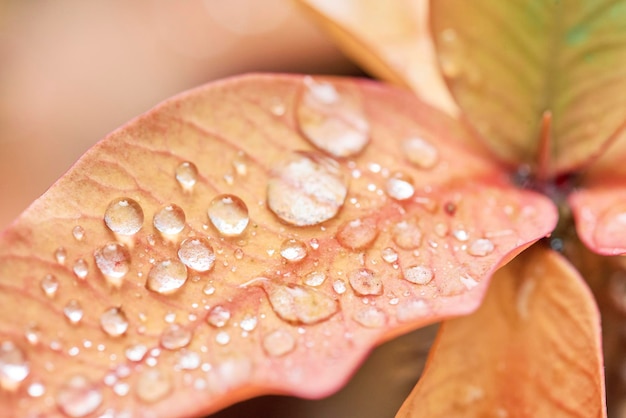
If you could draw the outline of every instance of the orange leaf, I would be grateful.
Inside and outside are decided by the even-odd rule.
[[[176,97],[115,132],[84,155],[74,167],[0,236],[0,416],[48,413],[57,408],[71,417],[107,411],[168,416],[206,413],[259,393],[285,393],[308,397],[324,396],[340,387],[375,344],[416,327],[476,310],[493,271],[534,241],[549,233],[557,220],[554,205],[543,196],[511,187],[506,173],[477,150],[464,144],[465,133],[453,120],[417,101],[412,94],[370,82],[290,76],[251,76],[216,83]]]
[[[428,11],[428,2],[424,0],[410,2],[405,0],[376,1],[350,0],[341,1],[327,0],[298,0],[312,16],[333,37],[345,53],[377,77],[412,88],[424,101],[451,114],[456,114],[458,109],[445,86],[437,65],[427,21]]]
[[[395,417],[427,417],[431,418],[459,416],[468,417],[605,417],[604,382],[600,334],[599,315],[591,293],[581,277],[569,263],[557,253],[535,246],[497,272],[484,301],[478,311],[469,316],[445,322],[441,328],[421,379]]]

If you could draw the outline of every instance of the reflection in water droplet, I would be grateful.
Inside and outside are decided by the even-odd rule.
[[[361,268],[352,271],[349,275],[349,282],[354,291],[358,294],[363,296],[372,295],[381,295],[383,291],[383,284],[380,278],[375,275],[373,271],[365,268]]]
[[[415,284],[424,285],[429,283],[434,278],[434,274],[431,268],[424,266],[414,266],[404,269],[404,278],[408,281]]]
[[[401,249],[410,250],[418,248],[421,244],[422,240],[422,232],[416,221],[402,221],[395,224],[392,229],[392,239]]]
[[[347,288],[345,282],[341,279],[336,279],[333,283],[333,290],[338,294],[342,294],[346,292]]]
[[[253,331],[256,327],[257,326],[258,320],[256,316],[251,315],[247,314],[240,322],[239,325],[242,330],[249,332]]]
[[[21,383],[30,374],[30,367],[23,351],[11,341],[2,341],[0,344],[0,387],[8,391],[15,391]]]
[[[117,198],[110,203],[105,212],[104,219],[105,223],[110,230],[117,234],[124,235],[134,235],[142,228],[144,217],[143,211],[140,205],[135,200],[128,198]]]
[[[208,215],[211,222],[221,235],[229,237],[242,235],[249,222],[248,209],[245,203],[237,196],[225,194],[215,197],[210,203],[208,211]]]
[[[387,263],[391,264],[395,263],[398,259],[398,254],[394,249],[390,247],[385,247],[381,252],[381,256],[383,260]]]
[[[78,225],[74,227],[72,231],[72,234],[77,241],[81,241],[83,240],[85,231],[83,227],[79,225]]]
[[[120,286],[123,278],[129,271],[131,262],[129,250],[124,245],[112,242],[107,244],[101,248],[97,249],[94,253],[94,257],[96,265],[98,268],[107,279],[109,283],[115,286]]]
[[[393,174],[386,182],[386,193],[393,199],[401,201],[409,199],[414,195],[415,191],[412,180],[411,178],[403,173],[398,172]]]
[[[314,271],[309,273],[305,276],[304,283],[309,286],[314,286],[314,287],[322,285],[326,279],[326,277],[325,273],[316,271]]]
[[[171,324],[163,330],[161,335],[160,342],[161,346],[169,350],[174,350],[182,348],[187,346],[191,341],[193,335],[192,330],[186,328],[178,324]]]
[[[117,307],[112,307],[107,310],[101,315],[100,320],[100,324],[103,331],[108,335],[114,337],[120,336],[124,334],[127,330],[129,325],[126,315],[122,309]]]
[[[212,308],[207,317],[207,322],[211,325],[218,328],[224,327],[230,319],[231,315],[230,311],[221,305],[218,305]]]
[[[187,270],[184,264],[175,259],[167,259],[155,264],[150,270],[146,284],[147,289],[162,294],[170,294],[175,292],[183,286],[187,279]]]
[[[495,249],[494,245],[492,241],[488,239],[483,238],[475,240],[471,243],[467,250],[468,254],[479,257],[486,256],[492,253]]]
[[[185,226],[186,217],[182,208],[174,204],[170,204],[161,208],[154,216],[153,220],[153,224],[156,229],[163,234],[168,235],[175,235],[181,232]]]
[[[101,390],[92,382],[82,375],[74,375],[61,386],[56,394],[56,403],[59,409],[68,417],[83,417],[88,415],[95,411],[102,403],[103,397]]]
[[[409,162],[422,169],[431,169],[436,165],[439,159],[439,154],[437,149],[434,145],[422,138],[418,137],[414,137],[406,140],[402,143],[402,148],[405,155]]]
[[[64,247],[60,247],[55,250],[54,255],[55,259],[59,264],[63,265],[65,262],[67,258],[67,252],[65,248]]]
[[[41,288],[46,295],[51,298],[55,296],[59,286],[59,282],[55,275],[47,274],[41,279],[40,284]]]
[[[84,259],[80,258],[80,259],[76,260],[72,268],[74,273],[78,279],[84,279],[87,277],[88,273],[88,265],[86,261]]]
[[[310,324],[316,323],[327,319],[333,315],[338,311],[339,307],[336,301],[331,297],[319,291],[308,287],[297,285],[279,285],[271,283],[266,286],[271,305],[277,315],[284,320],[295,323]]]
[[[213,267],[216,257],[213,248],[210,244],[207,239],[200,237],[188,238],[181,243],[178,252],[178,257],[187,267],[199,272],[209,271]]]
[[[353,317],[354,320],[361,325],[368,328],[381,328],[386,324],[387,318],[386,314],[381,310],[377,308],[372,306],[368,306],[361,309],[356,312]]]
[[[341,226],[336,236],[338,241],[343,247],[354,250],[366,248],[368,246],[375,240],[379,232],[377,227],[376,222],[373,218],[365,218],[363,219],[356,219],[348,222]]]
[[[295,338],[288,330],[282,329],[278,329],[264,336],[262,342],[263,347],[267,354],[273,357],[279,357],[291,352],[295,348],[296,342]]]
[[[306,244],[299,240],[295,239],[290,239],[283,241],[281,246],[280,253],[283,258],[284,259],[289,262],[296,262],[300,261],[306,257],[307,253],[307,249]]]
[[[305,137],[316,147],[336,157],[346,157],[355,155],[362,151],[369,142],[369,132],[370,128],[359,98],[354,95],[340,95],[332,84],[324,82],[318,82],[309,77],[304,80],[306,88],[297,109],[297,117],[300,128]]]
[[[154,403],[166,397],[172,391],[172,380],[169,374],[167,374],[158,369],[145,369],[138,377],[135,390],[136,396],[142,401],[146,403]]]
[[[82,319],[84,313],[81,305],[76,299],[72,299],[65,306],[63,311],[65,316],[71,324],[75,324],[79,323]]]
[[[176,169],[175,174],[176,179],[183,189],[190,192],[197,181],[198,173],[197,167],[191,162],[186,161],[181,163]]]
[[[337,162],[320,154],[295,152],[285,161],[277,165],[270,174],[267,191],[267,199],[268,205],[272,212],[282,220],[290,224],[298,226],[306,226],[318,224],[334,217],[343,205],[347,194],[347,178],[343,175]]]

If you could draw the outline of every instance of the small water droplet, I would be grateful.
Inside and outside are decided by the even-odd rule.
[[[63,247],[59,247],[55,250],[54,255],[54,257],[57,262],[58,263],[62,265],[64,264],[67,258],[67,252],[65,248]]]
[[[83,227],[79,225],[78,225],[74,227],[72,231],[72,234],[77,241],[82,241],[82,240],[84,237],[85,231]]]
[[[294,350],[296,343],[296,339],[288,330],[282,329],[278,329],[266,334],[263,338],[262,343],[263,347],[267,354],[273,357],[280,357]]]
[[[247,161],[248,159],[245,153],[240,150],[232,161],[233,168],[235,169],[235,173],[240,177],[245,177],[248,173]]]
[[[184,210],[180,207],[174,204],[170,204],[161,208],[158,212],[155,213],[153,220],[154,227],[161,233],[167,235],[175,235],[180,233],[185,227],[186,218]]]
[[[200,272],[205,272],[211,270],[215,262],[216,256],[212,246],[207,239],[200,237],[186,238],[180,245],[178,252],[179,259],[190,269]]]
[[[438,35],[439,43],[439,54],[438,56],[441,70],[446,77],[455,78],[461,74],[461,58],[465,57],[462,52],[461,43],[455,30],[450,28],[444,30]]]
[[[76,260],[72,268],[74,273],[78,279],[84,279],[87,277],[88,273],[88,265],[86,261],[84,259],[80,258],[80,259]]]
[[[187,270],[184,264],[177,260],[173,259],[167,259],[157,263],[153,266],[148,274],[148,278],[146,284],[147,289],[162,294],[170,294],[175,292],[183,286],[187,279]]]
[[[336,293],[341,295],[345,293],[347,289],[345,282],[341,279],[336,279],[333,283],[333,289]]]
[[[142,228],[144,217],[143,211],[139,203],[132,199],[124,197],[113,200],[108,206],[105,212],[104,219],[105,223],[110,230],[117,234],[130,236],[135,234]]]
[[[486,238],[482,238],[474,241],[470,244],[467,250],[468,254],[479,257],[486,256],[490,254],[494,251],[495,247],[492,241]]]
[[[208,215],[211,222],[221,235],[229,237],[238,236],[242,234],[246,228],[249,222],[248,208],[244,202],[239,197],[232,195],[226,194],[215,197],[211,202],[209,206]]]
[[[130,361],[137,362],[141,361],[145,356],[149,348],[142,344],[136,344],[126,348],[125,353],[126,358]]]
[[[164,329],[161,335],[160,342],[161,346],[169,350],[176,350],[187,346],[191,341],[193,335],[192,330],[186,328],[178,324],[171,324]]]
[[[402,146],[403,152],[409,162],[419,168],[426,169],[430,169],[434,167],[439,160],[439,153],[436,147],[428,141],[419,137],[414,137],[403,141]]]
[[[339,307],[336,300],[323,292],[307,287],[293,284],[287,285],[270,284],[266,284],[265,288],[268,294],[270,303],[276,314],[284,320],[295,323],[308,324],[312,324],[320,322],[327,319],[333,315],[338,311]]]
[[[38,398],[44,395],[46,391],[46,389],[44,385],[40,382],[32,382],[28,387],[27,392],[29,396],[34,398]]]
[[[244,256],[244,251],[240,248],[236,248],[234,252],[234,255],[235,259],[240,260],[242,260]]]
[[[30,372],[30,367],[24,352],[16,345],[11,341],[3,341],[0,345],[0,387],[8,391],[15,391],[29,374]]]
[[[38,344],[39,344],[41,337],[41,333],[40,329],[36,326],[34,325],[30,325],[32,326],[28,326],[25,332],[25,337],[28,342],[32,345],[34,346]]]
[[[356,293],[363,296],[376,295],[381,295],[383,291],[383,284],[380,278],[375,275],[373,271],[365,268],[361,268],[352,271],[348,277],[350,285]]]
[[[381,256],[384,261],[389,264],[391,264],[395,263],[398,259],[398,254],[394,249],[390,247],[385,247],[381,252]]]
[[[112,307],[107,310],[101,315],[100,320],[100,324],[103,331],[108,335],[112,337],[122,336],[127,331],[129,324],[126,315],[122,309],[118,307]]]
[[[462,229],[457,229],[453,230],[453,235],[458,241],[463,242],[468,241],[469,239],[469,234],[466,230]]]
[[[397,172],[392,175],[386,182],[386,193],[392,198],[396,200],[401,201],[409,199],[414,195],[415,191],[412,179],[407,175],[403,173]]]
[[[308,226],[318,224],[334,217],[343,205],[347,194],[347,179],[343,174],[337,162],[320,154],[312,153],[297,152],[292,154],[289,158],[275,167],[270,174],[267,191],[267,200],[270,210],[283,221],[296,226]]]
[[[441,238],[443,238],[447,235],[448,231],[448,226],[445,224],[440,222],[436,224],[435,223],[434,230],[435,234]]]
[[[256,316],[251,315],[247,314],[240,322],[239,325],[242,330],[249,332],[253,331],[256,327],[257,326],[258,320]]]
[[[224,327],[231,318],[231,314],[229,310],[221,305],[218,305],[212,308],[207,317],[207,322],[211,325],[217,328]]]
[[[227,345],[230,341],[230,336],[228,332],[224,331],[221,331],[216,334],[215,339],[216,343],[220,345]]]
[[[183,370],[195,370],[199,367],[201,363],[201,359],[200,355],[196,352],[185,349],[183,349],[178,352],[178,358],[177,367]]]
[[[364,218],[350,221],[341,226],[336,236],[339,243],[346,248],[356,250],[365,248],[372,244],[378,235],[378,230],[376,222],[373,218]]]
[[[319,247],[319,242],[316,238],[312,238],[309,242],[310,247],[314,250],[317,250]]]
[[[396,316],[399,322],[410,322],[421,318],[425,316],[429,311],[428,305],[424,301],[420,299],[410,299],[397,304]]]
[[[59,287],[59,282],[55,275],[47,274],[41,279],[40,284],[41,288],[46,295],[51,298],[55,296],[57,291]]]
[[[198,171],[196,166],[191,162],[185,161],[180,164],[176,169],[175,173],[175,177],[178,182],[183,189],[187,191],[191,191],[196,183],[198,176]]]
[[[112,242],[98,249],[94,253],[94,257],[96,265],[101,272],[107,279],[109,283],[115,286],[120,286],[123,278],[129,271],[131,262],[130,258],[130,254],[127,248],[123,245],[118,243]]]
[[[367,328],[381,328],[386,324],[387,320],[387,316],[384,311],[372,306],[371,306],[360,309],[356,312],[353,317],[354,320],[361,325]]]
[[[322,285],[326,279],[326,276],[324,272],[314,271],[309,273],[305,276],[304,283],[309,286],[312,286],[316,287]]]
[[[211,283],[207,283],[204,287],[203,289],[203,293],[206,295],[212,295],[214,294],[216,289],[215,288]]]
[[[77,300],[73,299],[66,304],[63,310],[64,314],[67,319],[71,324],[75,324],[79,323],[82,319],[84,313],[81,304]]]
[[[137,397],[142,401],[146,403],[154,403],[166,397],[172,391],[172,380],[170,375],[158,369],[151,368],[141,372],[137,380],[135,391]]]
[[[92,413],[101,405],[103,398],[101,390],[92,382],[82,375],[75,375],[70,378],[61,386],[56,394],[56,402],[58,407],[66,416],[74,418],[84,417]]]
[[[296,262],[300,261],[306,257],[307,253],[307,248],[305,243],[299,240],[295,239],[288,239],[282,242],[280,252],[281,256],[288,262]]]
[[[412,266],[404,269],[404,279],[412,283],[421,285],[425,285],[429,283],[434,278],[434,274],[432,269],[428,267],[419,265],[420,266]]]
[[[421,244],[422,240],[422,232],[416,221],[402,221],[395,224],[392,229],[392,239],[401,249],[410,250],[418,248]]]

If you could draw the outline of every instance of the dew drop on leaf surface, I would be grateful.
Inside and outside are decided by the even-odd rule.
[[[88,265],[86,261],[84,259],[80,258],[81,259],[76,260],[72,268],[73,271],[77,278],[81,279],[85,279],[87,277],[88,273]]]
[[[387,321],[387,317],[385,312],[373,306],[369,306],[357,310],[353,317],[354,320],[361,325],[367,328],[380,328],[384,326]]]
[[[84,313],[83,309],[80,303],[76,300],[72,298],[65,306],[63,310],[64,314],[68,321],[72,324],[77,324],[82,320]]]
[[[110,230],[117,234],[129,236],[136,234],[143,227],[144,215],[142,208],[135,200],[126,197],[122,198],[117,198],[110,203],[105,211],[104,218],[105,223]]]
[[[180,164],[176,169],[175,173],[175,177],[178,182],[183,189],[187,191],[191,191],[196,183],[197,182],[198,172],[197,167],[191,162],[185,161]]]
[[[217,328],[223,327],[227,324],[231,317],[231,312],[227,309],[220,305],[218,305],[211,309],[207,317],[207,322],[211,325]]]
[[[280,249],[280,253],[283,259],[290,263],[294,263],[302,260],[306,257],[307,253],[307,248],[305,243],[299,240],[295,239],[286,239],[282,244]]]
[[[174,350],[182,348],[187,346],[191,341],[193,334],[191,330],[184,327],[178,324],[171,324],[162,331],[160,340],[161,346],[169,350]]]
[[[182,241],[178,250],[178,257],[184,265],[193,270],[200,272],[205,272],[211,270],[215,262],[216,256],[212,246],[210,244],[207,239],[200,237],[188,238]]]
[[[386,263],[391,264],[395,263],[398,259],[398,254],[394,249],[390,247],[385,247],[381,252],[381,257]]]
[[[256,327],[257,326],[258,320],[256,316],[251,315],[247,314],[240,322],[239,325],[242,330],[249,332],[253,331]]]
[[[78,225],[74,227],[72,231],[73,237],[78,241],[82,241],[82,240],[84,237],[85,231],[83,227],[79,225]]]
[[[23,351],[11,341],[2,341],[0,344],[0,387],[9,391],[13,391],[17,389],[21,383],[23,381],[27,378],[30,372],[30,367]]]
[[[65,248],[63,247],[58,247],[54,252],[54,257],[58,264],[59,264],[63,265],[65,262],[67,258],[67,252]]]
[[[409,200],[414,195],[415,191],[412,179],[407,175],[400,172],[395,173],[386,181],[385,188],[386,193],[392,198],[399,201]]]
[[[320,291],[302,286],[296,285],[285,285],[270,283],[265,285],[269,298],[270,304],[277,315],[284,320],[295,323],[312,324],[325,320],[335,314],[339,308],[337,302],[331,297]]]
[[[237,196],[227,194],[225,195],[220,195],[214,198],[209,205],[208,214],[210,221],[220,234],[227,237],[232,237],[241,235],[246,228],[249,222],[248,208],[244,202]]]
[[[158,369],[147,369],[142,372],[139,375],[136,386],[136,396],[142,401],[146,403],[153,403],[162,399],[172,391],[173,383],[170,375]]]
[[[288,331],[282,328],[273,331],[267,334],[263,337],[262,344],[264,349],[267,354],[273,357],[280,357],[292,351],[296,345],[295,337]]]
[[[94,252],[94,258],[96,265],[101,272],[111,284],[118,286],[121,284],[121,280],[128,272],[130,268],[131,260],[130,254],[127,248],[121,244],[112,242],[105,245]]]
[[[68,417],[77,418],[87,416],[96,410],[101,404],[103,400],[103,394],[99,388],[85,377],[81,375],[75,375],[70,378],[61,386],[56,394],[56,403],[60,410]]]
[[[396,245],[402,249],[411,250],[418,248],[421,244],[423,235],[421,229],[414,220],[406,220],[396,223],[392,228],[392,239]]]
[[[372,218],[350,220],[340,227],[336,237],[338,242],[345,248],[356,250],[368,247],[376,238],[379,232],[376,224],[376,220]]]
[[[495,248],[493,242],[488,239],[482,238],[474,241],[470,244],[467,250],[468,254],[479,257],[486,256],[492,253]]]
[[[417,167],[423,169],[430,169],[434,167],[439,160],[439,153],[436,147],[426,140],[420,137],[413,137],[402,142],[402,150],[408,161]]]
[[[309,273],[305,276],[304,283],[309,286],[313,286],[314,287],[322,285],[325,282],[326,278],[326,274],[322,272],[314,271]]]
[[[103,331],[108,335],[112,337],[117,337],[123,335],[127,331],[129,324],[126,315],[122,309],[117,307],[113,307],[108,309],[101,315],[100,320],[100,324]]]
[[[153,224],[156,229],[163,234],[168,235],[175,235],[181,232],[185,226],[186,217],[183,209],[175,204],[170,204],[163,207],[155,213],[153,220]]]
[[[55,275],[47,274],[41,279],[40,284],[41,288],[45,295],[51,298],[55,296],[57,291],[59,287],[59,282]]]
[[[162,294],[170,294],[175,292],[183,286],[187,279],[187,270],[184,264],[175,259],[166,259],[155,264],[148,273],[148,278],[145,286],[150,290]]]
[[[424,285],[430,283],[434,277],[434,274],[432,269],[428,267],[419,265],[420,266],[412,266],[404,269],[404,278],[408,281],[415,284]]]
[[[359,295],[366,296],[371,296],[369,295],[377,296],[383,294],[383,284],[381,279],[371,270],[364,268],[360,268],[349,273],[349,282],[354,291]]]

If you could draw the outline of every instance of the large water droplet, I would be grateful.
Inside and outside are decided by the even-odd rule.
[[[322,285],[326,279],[326,274],[323,272],[314,271],[309,273],[305,276],[304,283],[309,286],[314,286],[314,287]]]
[[[467,250],[468,254],[479,257],[486,256],[490,254],[494,251],[495,247],[492,241],[486,238],[482,238],[474,241],[470,244]]]
[[[211,309],[207,317],[207,322],[211,325],[218,328],[224,327],[230,319],[231,315],[230,311],[226,308],[220,305],[218,305]]]
[[[279,357],[291,352],[295,348],[296,342],[295,338],[288,330],[282,329],[278,329],[265,335],[262,341],[263,347],[267,354],[273,357]]]
[[[185,226],[186,217],[182,208],[174,204],[170,204],[161,208],[154,216],[153,220],[153,224],[156,229],[163,234],[168,235],[175,235],[181,232]]]
[[[82,319],[84,313],[81,304],[77,300],[73,299],[68,302],[64,308],[63,312],[67,319],[70,323],[75,324],[79,323]]]
[[[79,225],[78,225],[73,228],[72,233],[74,237],[77,241],[82,241],[82,240],[84,237],[85,231],[83,227]]]
[[[270,174],[267,191],[267,199],[270,210],[283,221],[296,226],[306,226],[318,224],[334,217],[343,205],[347,194],[347,178],[343,175],[337,162],[320,154],[299,152],[293,154],[285,161],[274,168]]]
[[[146,286],[149,290],[162,294],[170,294],[175,292],[184,285],[187,279],[187,269],[183,263],[175,259],[167,259],[155,264],[151,269],[148,275]]]
[[[288,262],[296,262],[300,261],[306,257],[307,253],[307,247],[305,243],[299,240],[295,239],[288,239],[282,242],[280,252],[281,256]]]
[[[123,278],[129,271],[131,262],[129,250],[124,245],[115,242],[107,244],[101,248],[97,249],[94,253],[94,257],[96,265],[101,272],[107,279],[112,284],[116,286],[120,286]]]
[[[372,306],[368,306],[358,310],[353,316],[354,320],[361,325],[367,328],[380,328],[385,325],[387,320],[387,316],[384,311]]]
[[[412,180],[411,178],[403,173],[398,172],[393,174],[386,182],[386,193],[392,198],[396,200],[401,201],[409,199],[414,195],[415,191]]]
[[[249,222],[248,209],[245,203],[237,196],[225,194],[215,197],[210,203],[208,211],[208,215],[211,222],[221,235],[229,237],[242,235]]]
[[[351,286],[356,293],[363,296],[374,295],[381,295],[383,291],[383,284],[381,279],[375,275],[373,271],[365,268],[361,268],[351,271],[348,278]]]
[[[138,398],[142,401],[148,403],[154,403],[166,397],[172,391],[172,380],[170,375],[158,369],[146,369],[138,377],[135,392]]]
[[[178,324],[171,324],[163,330],[160,340],[161,346],[169,350],[174,350],[182,348],[187,346],[191,341],[193,334],[191,330],[184,327]]]
[[[84,259],[80,258],[81,259],[76,260],[72,268],[73,271],[77,278],[81,279],[85,279],[87,277],[88,273],[88,265],[86,261]]]
[[[100,320],[100,324],[103,331],[110,336],[115,337],[123,335],[127,331],[129,324],[126,315],[122,309],[117,307],[112,307],[107,310],[101,315]]]
[[[181,243],[178,252],[178,257],[187,267],[199,272],[209,271],[213,267],[216,257],[213,247],[210,244],[207,239],[200,237],[186,239]]]
[[[434,167],[437,163],[439,159],[439,153],[437,149],[434,145],[422,138],[418,137],[414,137],[403,141],[402,146],[403,152],[409,162],[422,169],[429,169]]]
[[[103,398],[101,390],[92,382],[82,375],[75,375],[66,381],[59,389],[56,395],[56,402],[58,407],[66,416],[75,418],[84,417],[92,413],[101,405]]]
[[[198,173],[197,167],[191,162],[186,161],[181,163],[176,169],[175,174],[176,179],[183,189],[190,192],[197,181]]]
[[[371,218],[365,218],[363,219],[356,219],[348,222],[341,226],[336,236],[339,243],[346,248],[356,250],[368,247],[376,238],[379,232],[375,220]]]
[[[276,314],[284,320],[295,323],[312,324],[325,320],[335,314],[339,308],[337,301],[324,293],[308,287],[297,285],[279,285],[271,283],[266,285],[266,291],[268,292],[269,300]]]
[[[30,367],[23,351],[11,341],[3,341],[0,345],[0,387],[9,391],[13,391],[17,389],[21,383],[30,374]]]
[[[117,234],[124,235],[134,235],[142,228],[144,217],[143,211],[139,203],[132,199],[123,197],[113,200],[108,206],[105,212],[104,219],[105,223],[110,230]]]
[[[410,250],[418,248],[421,244],[422,240],[422,232],[416,221],[402,221],[395,224],[392,229],[392,239],[401,249]]]
[[[55,275],[47,274],[41,279],[40,284],[41,288],[46,295],[51,298],[55,296],[57,291],[59,287],[59,282]]]
[[[420,266],[414,266],[404,269],[404,278],[408,281],[415,284],[424,285],[429,283],[434,278],[434,274],[432,269],[428,267],[419,265]]]

